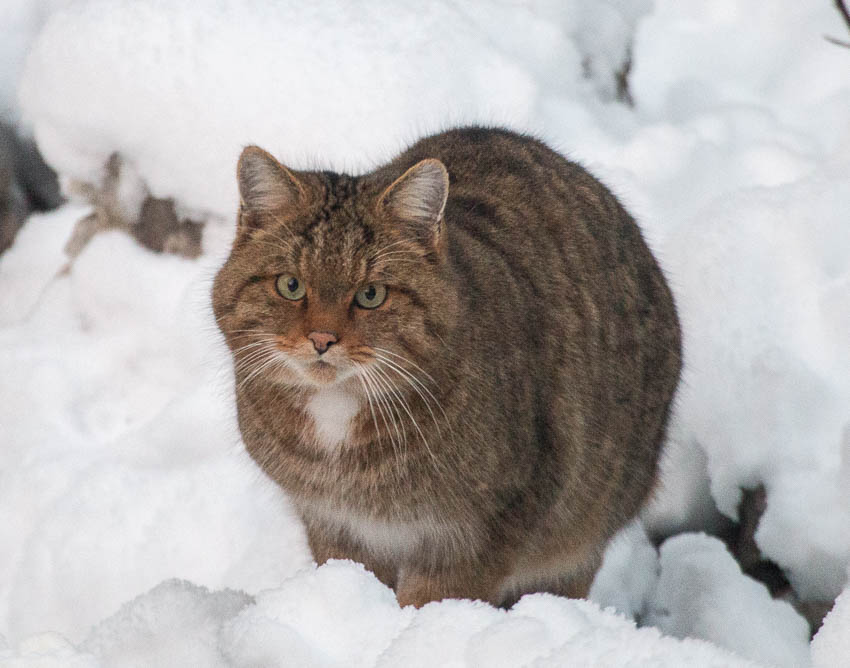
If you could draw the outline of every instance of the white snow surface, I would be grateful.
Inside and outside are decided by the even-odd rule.
[[[98,235],[70,267],[62,247],[85,208],[77,203],[29,220],[0,266],[0,666],[264,665],[698,665],[805,665],[809,660],[803,619],[743,574],[719,542],[697,533],[670,538],[657,553],[646,536],[712,528],[721,514],[735,519],[742,488],[765,485],[768,505],[755,537],[762,552],[783,568],[800,598],[830,600],[845,588],[850,560],[850,127],[850,50],[827,43],[822,35],[844,36],[845,28],[829,2],[646,1],[326,2],[74,0],[10,5],[12,20],[0,24],[0,104],[10,106],[10,89],[27,55],[15,116],[27,124],[61,178],[98,183],[109,155],[119,151],[134,177],[125,205],[133,208],[143,188],[206,220],[203,256],[194,261],[149,253],[121,232]],[[230,363],[210,314],[208,288],[232,238],[236,196],[233,168],[242,145],[259,143],[292,166],[362,171],[380,163],[421,134],[463,122],[500,123],[533,132],[584,164],[613,188],[639,220],[677,296],[685,333],[685,365],[658,496],[642,518],[613,541],[590,598],[653,627],[640,627],[591,603],[535,594],[505,613],[470,601],[445,601],[416,611],[399,609],[390,592],[357,565],[338,561],[316,569],[288,501],[245,455],[236,426]],[[814,666],[848,665],[850,614],[846,589],[811,646]],[[631,52],[633,109],[614,101],[616,73]],[[51,13],[30,50],[30,34]]]
[[[679,637],[697,637],[714,641],[736,651],[743,656],[761,660],[771,665],[793,668],[808,664],[809,625],[797,614],[789,603],[772,599],[765,586],[743,575],[737,563],[720,540],[700,534],[688,533],[669,538],[660,548],[660,577],[649,603],[644,621],[671,635]]]
[[[393,593],[360,565],[349,561],[332,561],[318,568],[299,572],[276,589],[260,592],[253,600],[243,593],[226,590],[214,592],[182,580],[168,580],[122,606],[117,612],[94,627],[83,642],[75,646],[54,632],[29,636],[14,649],[0,650],[0,666],[55,668],[67,666],[93,667],[108,666],[182,668],[189,665],[213,668],[231,666],[296,666],[300,668],[470,666],[493,668],[530,665],[539,666],[641,666],[678,668],[683,665],[747,668],[759,665],[699,640],[669,638],[652,627],[637,629],[634,623],[598,608],[593,603],[541,594],[527,596],[508,612],[479,602],[453,599],[419,608],[399,608]]]
[[[0,119],[16,123],[19,119],[19,109],[16,103],[16,90],[31,43],[53,9],[66,0],[4,0],[0,6],[0,37],[0,112]]]

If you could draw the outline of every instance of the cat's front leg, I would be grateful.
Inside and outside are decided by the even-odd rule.
[[[502,579],[501,570],[481,565],[476,568],[468,567],[435,571],[405,567],[400,570],[396,590],[397,599],[401,608],[410,605],[419,608],[430,602],[450,598],[463,598],[485,601],[498,606],[500,602],[500,586]]]
[[[381,581],[390,588],[394,588],[396,583],[396,570],[384,561],[376,558],[369,552],[338,529],[331,529],[312,523],[306,523],[306,527],[309,547],[316,563],[320,566],[331,559],[348,559],[361,563]]]

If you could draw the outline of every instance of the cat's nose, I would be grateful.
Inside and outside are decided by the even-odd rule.
[[[314,348],[320,355],[326,352],[331,345],[335,344],[338,340],[336,333],[325,331],[315,331],[310,333],[307,337],[313,344]]]

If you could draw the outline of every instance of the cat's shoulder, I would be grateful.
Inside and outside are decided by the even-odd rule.
[[[464,151],[470,149],[486,149],[498,152],[508,152],[514,150],[527,150],[553,152],[545,143],[532,135],[497,126],[469,125],[441,131],[421,139],[411,146],[410,151],[415,152],[422,150],[429,151]]]
[[[504,182],[539,183],[541,179],[558,178],[569,178],[584,171],[577,165],[536,137],[501,127],[471,125],[445,130],[420,139],[397,157],[394,161],[378,172],[379,177],[389,172],[391,177],[396,177],[422,160],[437,159],[447,168],[451,185],[463,184],[499,190]]]

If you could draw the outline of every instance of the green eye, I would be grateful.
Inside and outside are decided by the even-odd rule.
[[[286,299],[295,301],[301,299],[306,294],[306,288],[303,282],[299,279],[290,275],[281,275],[276,278],[275,286],[278,293]]]
[[[355,297],[355,301],[358,306],[365,309],[373,309],[378,307],[385,301],[387,293],[387,288],[381,284],[370,284],[356,292]]]

